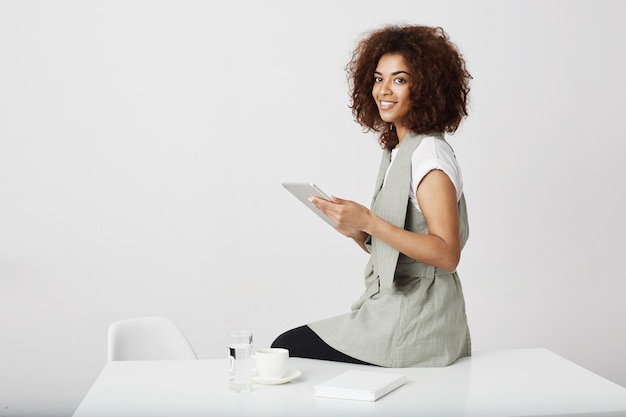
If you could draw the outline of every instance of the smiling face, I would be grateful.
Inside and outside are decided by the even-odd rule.
[[[398,133],[400,140],[405,135],[406,129],[403,124],[403,120],[409,112],[411,107],[411,103],[409,98],[411,77],[408,68],[402,55],[394,53],[383,55],[379,60],[374,75],[374,82],[372,93],[374,99],[378,107],[380,116],[383,121],[393,123]]]

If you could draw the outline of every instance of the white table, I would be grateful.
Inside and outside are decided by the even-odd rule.
[[[253,392],[245,394],[230,393],[227,388],[227,359],[178,361],[125,361],[108,363],[76,411],[73,417],[192,416],[384,416],[475,417],[538,416],[626,416],[626,389],[560,357],[544,348],[479,352],[446,368],[411,368],[391,369],[296,358],[290,358],[290,367],[303,371],[300,377],[284,385],[254,385]],[[361,368],[383,372],[399,372],[407,375],[407,384],[374,403],[314,397],[312,386],[346,370]]]

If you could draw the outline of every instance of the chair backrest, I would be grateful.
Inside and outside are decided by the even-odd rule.
[[[137,360],[161,360],[184,359],[198,359],[190,343],[180,328],[169,319],[162,317],[137,317],[113,322],[108,328],[108,361]]]

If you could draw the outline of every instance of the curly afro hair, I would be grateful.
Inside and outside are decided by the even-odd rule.
[[[383,148],[394,148],[398,142],[398,137],[391,124],[382,120],[372,94],[374,75],[379,59],[386,54],[401,54],[410,70],[412,78],[409,97],[413,106],[404,122],[406,127],[413,132],[419,134],[438,132],[454,133],[467,113],[468,94],[470,90],[469,83],[472,77],[466,68],[465,61],[457,48],[450,40],[448,35],[439,27],[390,25],[368,33],[357,45],[346,68],[350,85],[351,109],[356,121],[364,127],[365,131],[377,131],[379,142]]]

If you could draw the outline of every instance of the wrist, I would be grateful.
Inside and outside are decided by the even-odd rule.
[[[376,234],[376,230],[381,219],[381,218],[377,216],[377,215],[370,211],[369,213],[367,222],[363,230],[363,231],[367,237],[367,235],[372,235],[372,236]]]

